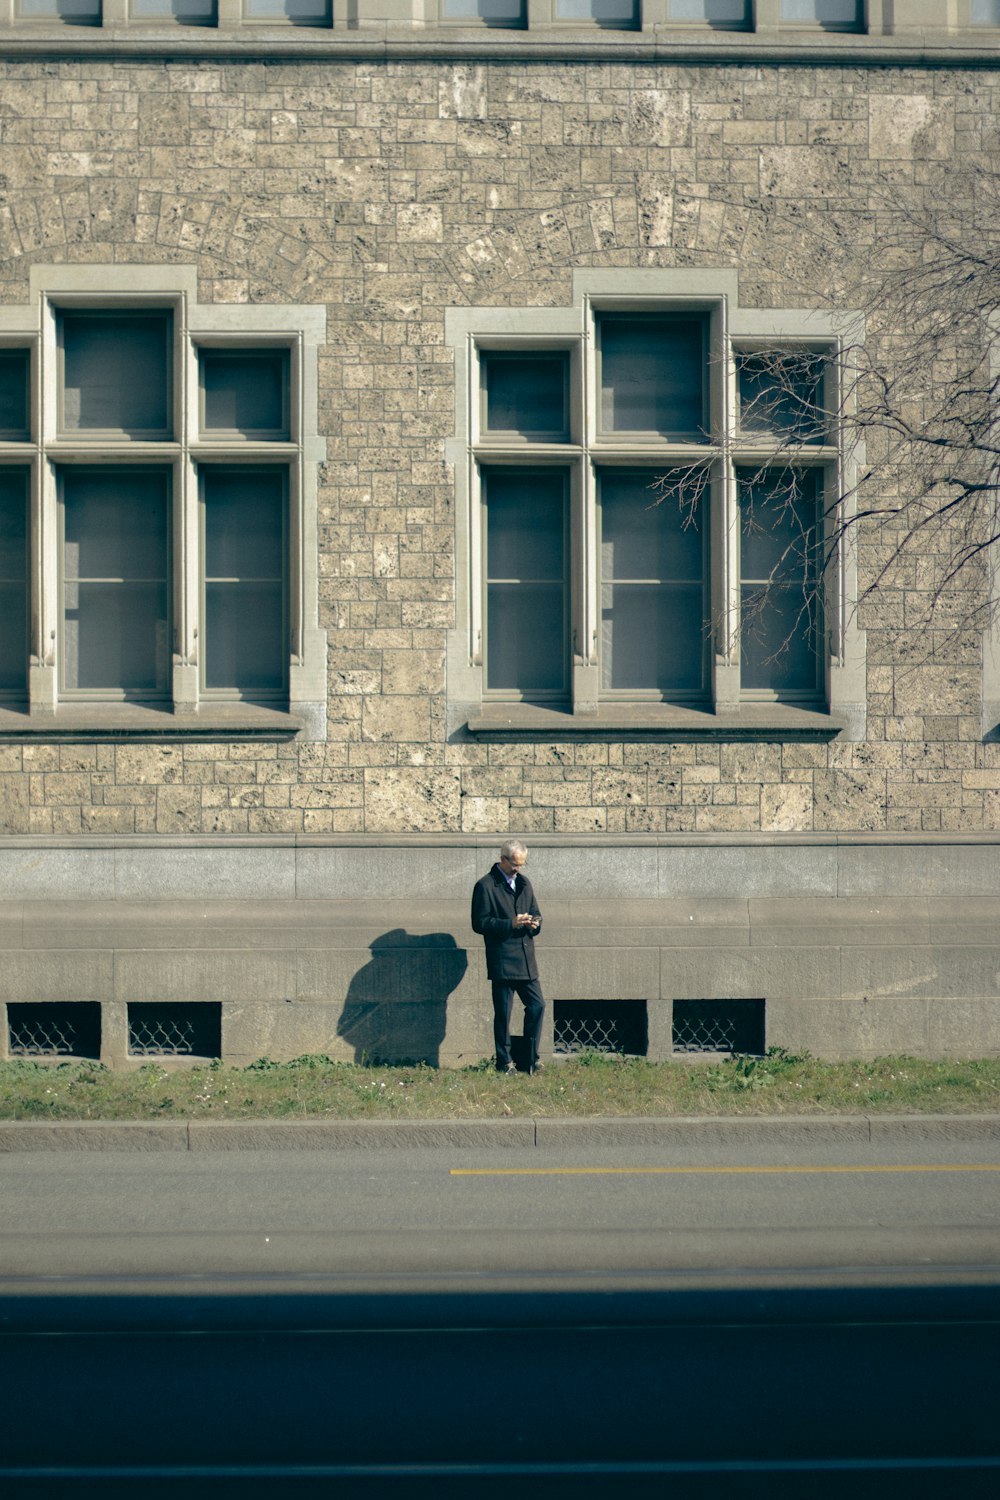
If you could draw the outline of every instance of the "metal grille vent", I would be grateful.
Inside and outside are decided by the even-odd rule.
[[[765,1003],[763,999],[740,999],[736,1000],[674,1000],[673,1005],[672,1048],[675,1053],[731,1053],[763,1055],[765,1048]]]
[[[143,1002],[128,1005],[129,1054],[135,1056],[193,1056],[216,1057],[221,1054],[221,1005],[217,1003],[161,1003]]]
[[[558,1001],[553,1002],[554,1050],[555,1055],[569,1055],[586,1050],[618,1055],[645,1055],[647,1051],[646,1001]]]
[[[12,1003],[8,1005],[8,1043],[10,1057],[75,1057],[96,1059],[100,1057],[101,1031],[101,1007],[97,1002],[50,1003]]]

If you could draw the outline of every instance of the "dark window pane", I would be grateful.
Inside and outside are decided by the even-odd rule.
[[[635,25],[637,21],[637,0],[556,0],[556,19],[567,21],[584,21],[612,27],[626,27]]]
[[[488,575],[492,579],[561,581],[564,573],[564,517],[565,481],[562,472],[541,473],[524,470],[514,470],[507,472],[491,472],[486,476]]]
[[[9,693],[22,693],[26,690],[28,647],[28,477],[23,469],[0,469],[0,690]]]
[[[442,0],[442,18],[446,20],[476,20],[495,25],[522,25],[524,20],[524,0]]]
[[[781,0],[781,20],[791,22],[808,22],[835,29],[847,29],[860,28],[863,9],[862,0]]]
[[[244,13],[247,20],[276,21],[286,21],[299,25],[328,25],[330,18],[330,0],[245,0]]]
[[[567,360],[565,355],[527,355],[510,356],[500,354],[484,356],[486,392],[486,427],[489,432],[514,432],[526,435],[546,435],[565,437],[568,432],[567,395]]]
[[[563,472],[493,471],[483,477],[486,500],[487,652],[487,688],[527,693],[561,693],[566,687],[566,482]]]
[[[705,408],[705,322],[700,318],[604,317],[600,327],[601,374],[601,427],[604,432],[647,431],[673,436],[700,436],[707,427]]]
[[[205,574],[204,672],[206,689],[277,694],[285,688],[287,664],[285,588],[285,472],[280,469],[205,469],[203,473]]]
[[[216,17],[216,0],[132,0],[132,15],[135,20],[173,19],[183,24],[214,24]]]
[[[102,690],[160,696],[169,689],[170,653],[168,571],[169,472],[161,469],[137,471],[65,470],[62,481],[64,610],[63,685],[68,690]]]
[[[288,432],[288,355],[282,350],[240,353],[225,351],[204,350],[201,355],[205,430],[261,437],[286,437]]]
[[[822,384],[825,361],[819,355],[790,353],[786,351],[769,351],[759,353],[739,355],[737,362],[740,412],[739,426],[742,432],[766,434],[780,440],[821,441],[824,435],[822,404]]]
[[[739,475],[741,583],[741,682],[744,690],[764,689],[779,693],[813,693],[819,686],[821,632],[820,597],[822,551],[818,477],[815,471],[783,471],[771,476]]]
[[[102,11],[101,0],[17,0],[17,16],[26,19],[51,19],[73,24],[100,24]]]
[[[62,428],[69,433],[104,432],[121,433],[135,437],[165,438],[172,432],[170,376],[170,315],[165,313],[108,314],[64,312],[61,317],[63,357]]]
[[[818,642],[816,626],[817,600],[806,596],[801,587],[772,585],[764,592],[756,586],[742,585],[741,590],[741,685],[745,690],[764,689],[776,692],[814,692],[818,685]]]
[[[561,692],[565,686],[565,654],[564,635],[565,605],[564,590],[560,584],[528,583],[515,584],[489,584],[487,617],[488,661],[487,688],[494,690],[516,690],[522,693]]]
[[[648,472],[605,470],[600,479],[601,515],[601,563],[604,580],[655,578],[690,581],[700,580],[703,573],[703,535],[700,523],[700,506],[694,493],[670,494],[658,501],[660,491],[652,486],[656,477]]]
[[[655,690],[665,694],[699,694],[705,687],[706,640],[705,599],[705,553],[700,501],[696,495],[672,495],[656,505],[649,472],[606,471],[601,478],[601,652],[602,686],[605,690]]]
[[[28,404],[29,400],[29,354],[27,350],[0,350],[0,437],[8,441],[29,438]]]
[[[821,563],[817,500],[817,478],[814,470],[780,470],[772,477],[759,477],[743,473],[739,475],[741,578],[745,581],[765,582],[773,578],[783,582],[817,577]]]
[[[670,19],[684,21],[704,21],[714,26],[725,28],[748,26],[750,22],[750,0],[669,0],[668,12]]]

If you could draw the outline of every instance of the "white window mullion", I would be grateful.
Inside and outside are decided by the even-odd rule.
[[[178,712],[192,712],[197,708],[199,693],[200,595],[198,477],[197,465],[186,451],[173,472],[173,496],[174,622],[172,695],[174,710]]]
[[[723,458],[715,467],[712,484],[712,592],[714,633],[713,670],[713,693],[716,712],[731,712],[737,708],[740,694],[739,631],[739,522],[734,468],[728,458]]]

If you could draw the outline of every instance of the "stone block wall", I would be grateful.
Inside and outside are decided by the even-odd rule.
[[[112,61],[68,58],[0,63],[0,299],[23,303],[33,263],[182,263],[197,266],[202,300],[244,304],[288,300],[326,305],[330,340],[320,359],[320,428],[329,445],[320,486],[320,625],[330,633],[327,742],[59,743],[29,740],[0,744],[0,829],[13,834],[107,834],[580,833],[881,830],[978,831],[1000,828],[1000,746],[983,742],[981,640],[942,641],[943,660],[915,665],[907,618],[935,584],[934,558],[918,559],[861,611],[868,642],[868,729],[863,743],[667,743],[661,735],[491,742],[446,734],[445,636],[455,626],[454,483],[443,452],[455,425],[456,389],[442,329],[451,305],[565,306],[574,269],[663,267],[736,268],[742,306],[831,306],[892,228],[889,204],[946,203],[951,161],[987,149],[1000,104],[1000,70],[574,62],[558,63]],[[889,358],[894,335],[876,324]]]

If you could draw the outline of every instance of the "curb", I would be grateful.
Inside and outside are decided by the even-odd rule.
[[[858,1143],[881,1144],[920,1142],[1000,1141],[1000,1114],[953,1116],[911,1115],[618,1118],[515,1118],[498,1120],[163,1122],[0,1122],[0,1153],[49,1151],[204,1152],[233,1151],[398,1149],[434,1147],[519,1150],[575,1145],[605,1147]]]

